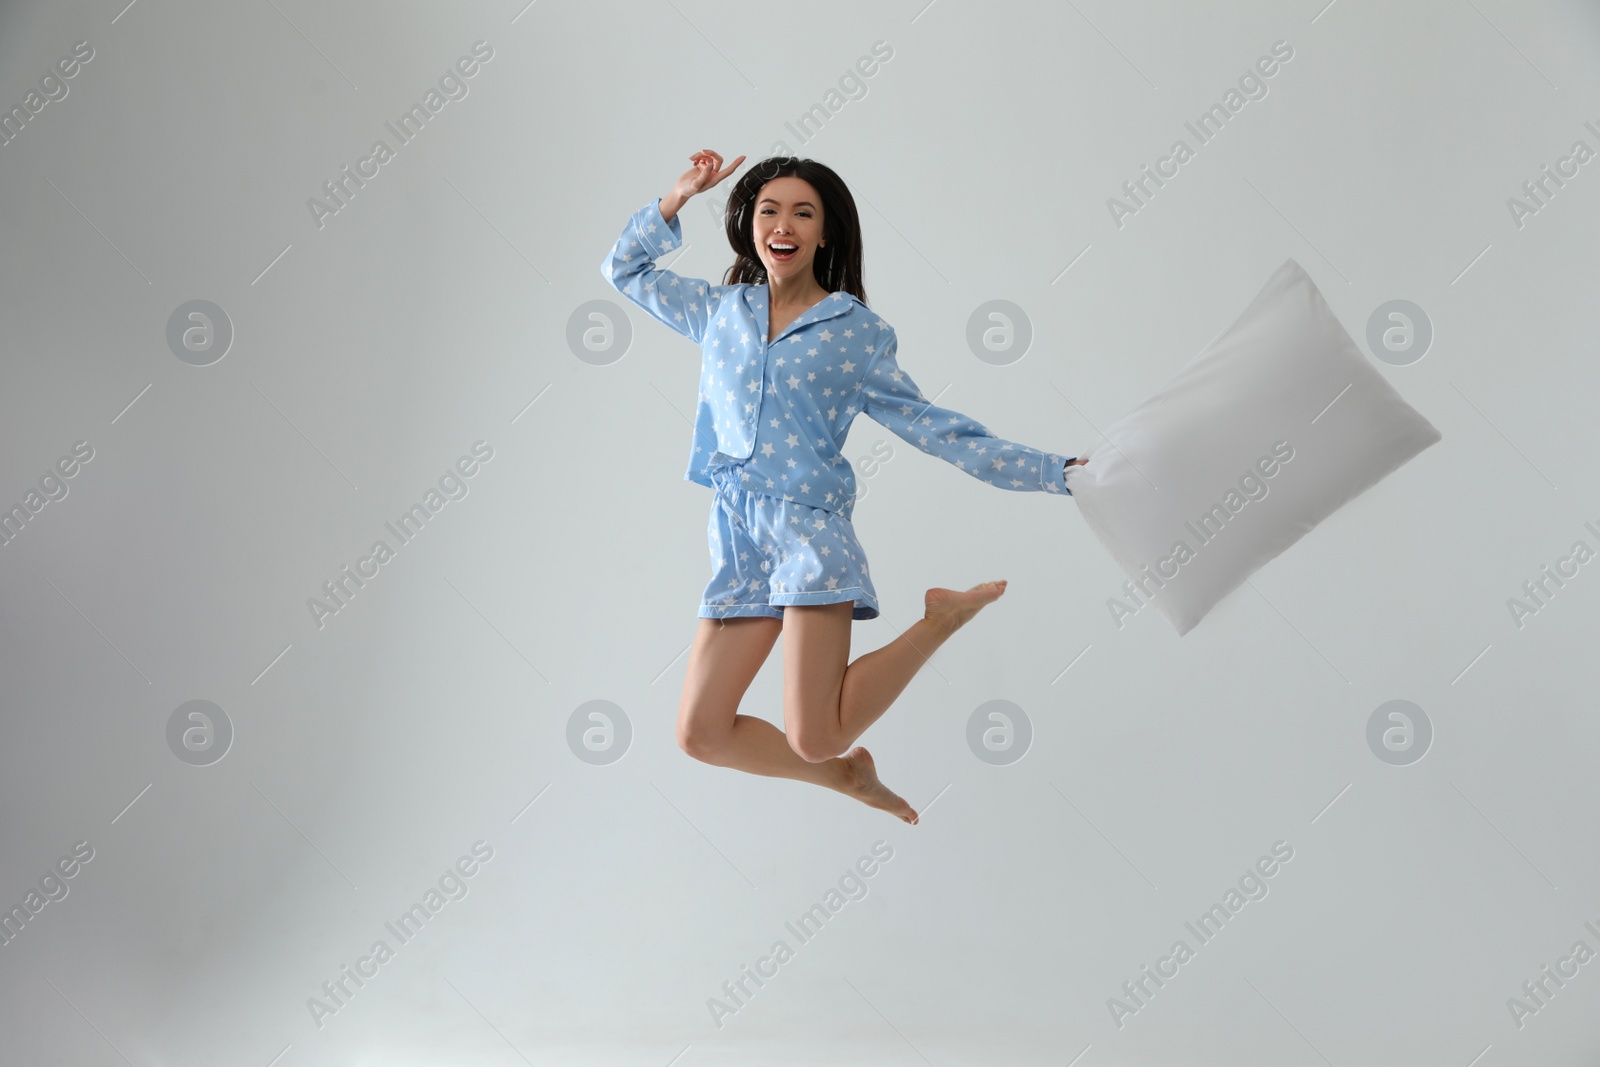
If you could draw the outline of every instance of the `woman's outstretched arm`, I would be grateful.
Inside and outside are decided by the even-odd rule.
[[[681,226],[675,218],[670,224],[664,220],[657,201],[652,201],[631,216],[611,252],[601,264],[602,275],[624,296],[656,319],[697,343],[702,341],[718,300],[728,287],[712,285],[705,280],[683,276],[655,266],[655,260],[681,245]]]
[[[719,300],[731,287],[711,284],[701,279],[683,277],[671,271],[655,267],[655,260],[682,244],[682,228],[676,214],[690,197],[722,181],[745,157],[741,156],[728,167],[720,170],[721,157],[706,149],[691,156],[694,166],[682,175],[667,196],[648,203],[631,216],[608,257],[601,263],[601,273],[615,289],[662,323],[700,344]]]
[[[864,413],[921,451],[940,458],[989,485],[1012,491],[1063,493],[1071,495],[1063,476],[1069,458],[997,437],[977,421],[961,413],[929,402],[913,379],[897,364],[897,339],[892,327],[886,327],[883,343],[873,357],[863,381]]]

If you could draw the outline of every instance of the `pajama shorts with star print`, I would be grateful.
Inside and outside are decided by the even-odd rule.
[[[702,618],[783,617],[783,607],[853,602],[852,620],[872,620],[880,615],[877,595],[869,575],[866,557],[849,519],[844,514],[738,488],[738,477],[724,468],[712,471],[714,491],[707,533],[713,571],[697,615]]]

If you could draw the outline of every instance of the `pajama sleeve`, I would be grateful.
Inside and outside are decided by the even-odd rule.
[[[944,460],[985,483],[1010,491],[1067,493],[1064,470],[1067,457],[1042,451],[997,437],[971,417],[929,402],[914,381],[897,365],[897,337],[890,327],[863,380],[864,414],[923,452]]]
[[[710,284],[704,280],[682,277],[668,270],[655,268],[654,260],[681,245],[681,226],[676,213],[670,224],[663,218],[657,198],[631,216],[611,252],[601,264],[601,273],[619,292],[659,321],[698,343],[702,342],[717,302],[730,287]]]

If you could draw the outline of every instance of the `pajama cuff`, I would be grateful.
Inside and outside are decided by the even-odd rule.
[[[1041,477],[1043,490],[1050,493],[1064,493],[1071,495],[1065,484],[1065,465],[1069,457],[1054,454],[1046,453]]]
[[[648,253],[652,261],[681,244],[681,228],[677,214],[669,224],[665,219],[660,209],[660,197],[643,207],[637,216],[642,220],[637,228],[640,242]],[[653,237],[649,229],[652,223],[661,231],[665,231],[665,236]]]

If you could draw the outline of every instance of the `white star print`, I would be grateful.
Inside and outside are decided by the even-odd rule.
[[[685,242],[659,215],[654,201],[630,218],[602,271],[615,289],[702,348],[702,372],[697,389],[689,475],[709,486],[716,455],[735,462],[736,484],[751,492],[760,486],[798,504],[845,514],[854,502],[856,480],[851,462],[841,454],[844,439],[859,411],[907,442],[1000,489],[1065,493],[1048,477],[1045,453],[997,437],[981,423],[931,402],[897,363],[894,328],[849,293],[836,291],[785,327],[783,349],[766,342],[772,322],[768,285],[717,285],[656,267],[655,259]],[[750,614],[746,606],[730,601],[729,616]],[[823,371],[816,370],[824,349],[833,352]],[[819,544],[810,549],[822,556],[829,550]],[[763,404],[763,393],[772,394],[772,405]],[[1063,459],[1049,453],[1059,469]],[[764,405],[770,417],[758,418]]]

